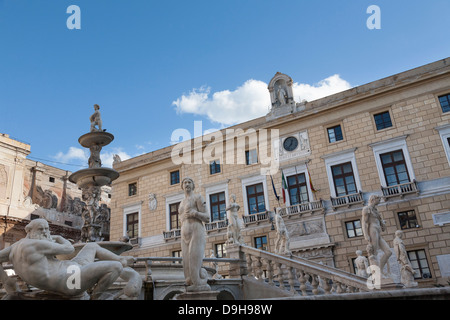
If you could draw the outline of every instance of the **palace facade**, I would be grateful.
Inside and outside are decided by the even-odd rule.
[[[442,60],[313,101],[295,102],[292,90],[293,80],[286,74],[276,73],[268,85],[272,104],[270,112],[265,116],[114,164],[120,176],[112,185],[110,240],[118,240],[127,235],[135,247],[129,254],[136,256],[176,257],[181,255],[178,205],[185,195],[180,185],[183,177],[191,177],[195,183],[195,190],[204,197],[211,221],[206,225],[207,241],[206,256],[226,257],[227,224],[225,208],[230,204],[230,195],[235,195],[245,227],[241,231],[246,245],[274,252],[276,233],[273,220],[274,210],[280,210],[290,237],[290,248],[293,254],[355,273],[354,260],[358,249],[367,255],[361,222],[361,212],[372,194],[382,197],[378,209],[387,224],[383,236],[392,249],[396,230],[402,230],[409,258],[416,272],[416,279],[420,286],[446,285],[450,275],[450,58]],[[396,259],[394,253],[390,260],[391,269],[398,274]],[[227,277],[225,268],[220,274]]]

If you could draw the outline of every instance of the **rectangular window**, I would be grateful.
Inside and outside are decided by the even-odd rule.
[[[362,230],[361,221],[359,220],[353,220],[355,221],[350,221],[345,223],[346,229],[347,234],[348,238],[352,238],[360,236],[364,235],[363,234]]]
[[[127,234],[129,238],[134,238],[138,237],[139,216],[138,212],[133,213],[127,214],[126,219],[126,226]]]
[[[221,193],[211,194],[210,197],[210,206],[211,218],[211,222],[216,221],[225,220],[226,218],[226,210],[225,212],[226,207],[225,192],[219,192]]]
[[[341,127],[342,126],[338,125],[327,129],[329,142],[331,143],[343,140],[343,136]]]
[[[170,229],[177,229],[181,228],[181,224],[179,218],[179,214],[178,210],[179,208],[180,202],[175,203],[169,204],[170,223]]]
[[[408,251],[408,256],[412,266],[416,273],[414,278],[417,279],[427,279],[432,277],[426,256],[425,250],[421,249],[422,250],[416,250]]]
[[[354,176],[351,161],[346,163],[337,165],[331,167],[336,194],[337,197],[357,193],[357,190]]]
[[[261,183],[253,185],[249,186],[246,187],[247,196],[248,208],[249,215],[250,214],[255,214],[257,213],[266,211],[263,184]]]
[[[414,210],[410,210],[402,212],[398,212],[398,216],[400,224],[402,230],[406,229],[415,228],[418,226],[418,222],[416,216],[416,214]]]
[[[53,177],[49,177],[49,182],[54,183],[55,182],[55,178]]]
[[[307,187],[306,177],[304,173],[299,174],[287,177],[288,186],[290,203],[292,205],[309,202],[309,199]]]
[[[246,164],[249,165],[258,163],[257,150],[255,149],[250,149],[252,150],[248,150],[245,152],[246,160]]]
[[[225,243],[218,243],[220,244],[215,244],[215,256],[218,258],[226,258],[227,254],[226,253],[226,248]]]
[[[438,98],[443,112],[449,112],[450,110],[450,94],[446,94],[448,95],[439,96]]]
[[[381,130],[387,128],[392,127],[392,123],[389,111],[385,111],[387,112],[384,112],[377,114],[374,115],[374,118],[377,130]]]
[[[220,161],[219,160],[215,160],[211,162],[210,163],[210,174],[212,175],[218,173],[222,172],[221,171]]]
[[[128,195],[131,196],[138,194],[137,193],[137,183],[132,183],[128,185]]]
[[[254,240],[255,248],[262,250],[267,250],[267,237],[265,236],[261,236],[259,237],[255,237]]]
[[[380,155],[380,157],[385,177],[387,186],[392,186],[410,182],[410,180],[406,164],[402,150],[396,150],[396,151],[385,153]]]
[[[171,172],[170,173],[170,184],[173,185],[180,183],[180,175],[179,170]]]

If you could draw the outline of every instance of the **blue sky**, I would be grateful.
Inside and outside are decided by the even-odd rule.
[[[32,145],[29,158],[71,171],[76,171],[87,165],[88,152],[78,144],[78,137],[89,131],[89,120],[94,104],[100,104],[104,128],[115,135],[115,140],[101,152],[106,165],[113,153],[120,153],[122,159],[170,146],[172,132],[180,127],[194,132],[194,121],[201,121],[204,130],[229,126],[235,121],[244,121],[267,113],[268,83],[278,70],[292,77],[296,85],[298,98],[308,100],[370,82],[450,56],[449,25],[450,0],[414,1],[348,0],[344,1],[258,0],[161,1],[139,0],[0,0],[0,131]],[[365,24],[370,15],[366,11],[370,5],[378,5],[381,11],[381,29],[369,30]],[[81,11],[81,29],[68,30],[66,22],[71,15],[65,12],[70,5],[78,5]]]

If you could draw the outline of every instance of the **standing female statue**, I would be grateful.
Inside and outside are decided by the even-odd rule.
[[[181,202],[179,206],[179,211],[181,223],[181,246],[182,250],[184,274],[187,287],[186,291],[196,292],[201,291],[210,291],[211,289],[207,282],[207,272],[202,266],[204,256],[204,252],[206,244],[206,235],[204,223],[209,221],[209,216],[206,210],[205,203],[201,195],[194,193],[195,186],[194,181],[187,177],[182,180],[181,186],[185,193],[185,197]]]

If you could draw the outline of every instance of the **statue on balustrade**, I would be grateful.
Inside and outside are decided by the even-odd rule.
[[[191,178],[187,177],[182,180],[181,186],[185,193],[185,197],[181,202],[179,206],[179,212],[181,223],[181,245],[183,261],[183,268],[188,292],[210,291],[211,289],[207,282],[207,271],[202,266],[206,242],[206,232],[204,224],[209,222],[210,218],[207,212],[204,199],[201,195],[194,193],[195,186],[194,182]]]
[[[369,263],[370,266],[378,266],[381,272],[385,276],[390,276],[390,268],[388,260],[392,253],[389,246],[382,236],[381,233],[386,230],[386,224],[378,210],[377,207],[380,201],[380,197],[376,195],[371,195],[367,206],[362,209],[362,227],[365,240],[368,242],[367,248]],[[380,249],[384,253],[378,262],[377,254]],[[384,272],[384,266],[387,265],[387,273]]]
[[[356,274],[359,276],[366,278],[370,277],[369,276],[367,272],[369,265],[368,259],[364,256],[362,255],[362,251],[360,250],[358,250],[356,251],[357,257],[355,260]]]
[[[401,283],[405,285],[406,288],[414,287],[418,286],[418,283],[414,281],[414,276],[416,272],[413,268],[409,259],[405,246],[403,242],[403,231],[397,230],[395,233],[395,238],[393,242],[394,246],[394,250],[397,257],[397,260],[400,266],[401,270],[400,269],[401,275]]]
[[[228,238],[227,240],[227,244],[244,244],[241,234],[241,230],[243,227],[243,220],[239,217],[238,213],[240,206],[236,202],[236,197],[233,193],[230,197],[231,204],[226,208],[228,224],[227,229],[227,234]]]
[[[275,244],[275,253],[280,254],[286,255],[290,255],[291,254],[290,247],[290,239],[288,231],[286,227],[283,219],[278,211],[276,211],[275,216],[275,222],[277,238]]]

